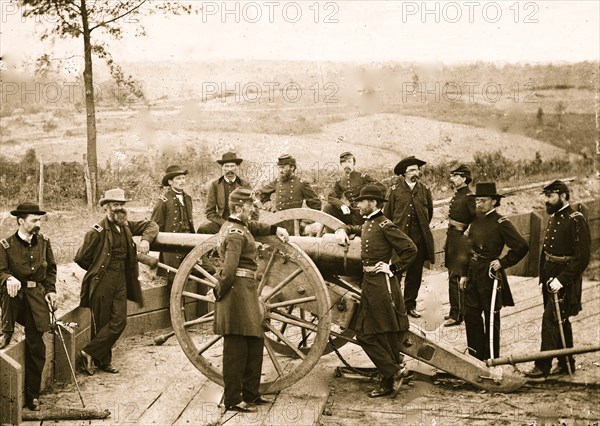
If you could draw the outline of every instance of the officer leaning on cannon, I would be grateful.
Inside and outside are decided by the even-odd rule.
[[[366,217],[364,225],[347,225],[335,231],[338,244],[344,245],[348,243],[348,234],[361,235],[361,257],[364,270],[361,299],[356,329],[358,342],[382,375],[380,386],[368,393],[369,397],[378,397],[388,395],[398,390],[401,381],[408,373],[402,362],[403,358],[400,352],[401,340],[401,332],[408,330],[409,324],[406,310],[397,277],[413,261],[417,254],[417,248],[408,236],[382,214],[381,207],[385,200],[380,188],[374,185],[365,185],[356,199],[361,215]],[[394,252],[397,256],[395,263],[389,264]]]
[[[217,248],[220,258],[223,259],[222,267],[216,276],[218,282],[214,290],[214,295],[216,299],[214,329],[215,334],[224,336],[223,358],[224,404],[226,410],[242,412],[256,412],[255,404],[263,404],[269,402],[259,394],[263,355],[264,340],[262,324],[263,319],[257,293],[258,283],[255,278],[257,249],[253,236],[264,235],[277,235],[282,241],[287,242],[289,235],[285,229],[250,220],[255,209],[252,193],[249,189],[237,188],[229,196],[229,203],[231,214],[220,230],[218,236]]]
[[[528,244],[508,219],[495,211],[504,195],[497,194],[495,182],[477,183],[475,195],[470,193],[469,197],[475,197],[477,214],[469,229],[469,236],[471,247],[471,258],[468,264],[468,272],[463,271],[460,276],[467,275],[467,282],[465,292],[465,321],[468,347],[471,355],[481,360],[499,356],[500,336],[500,309],[504,306],[515,306],[506,276],[505,269],[514,265],[524,258],[528,251]],[[497,280],[497,298],[492,301],[495,280]],[[509,248],[508,252],[502,257],[504,246]],[[493,354],[490,350],[490,339],[493,343]],[[485,318],[485,324],[482,318],[482,312]],[[493,318],[493,327],[490,325]]]
[[[165,174],[162,179],[162,186],[168,188],[163,195],[160,196],[153,210],[151,218],[159,227],[159,232],[194,233],[192,197],[184,191],[188,171],[177,165],[168,167]],[[179,253],[160,252],[159,261],[173,267],[178,268],[182,261],[184,256]],[[174,274],[168,272],[159,267],[156,275],[163,276],[167,275],[167,282],[170,286],[174,278]]]
[[[547,212],[550,216],[544,239],[540,260],[540,271],[539,284],[543,295],[544,309],[541,332],[541,351],[560,349],[564,348],[560,337],[564,337],[565,348],[573,347],[573,335],[569,317],[577,315],[581,311],[582,275],[590,260],[591,239],[589,226],[583,214],[573,209],[569,203],[570,196],[569,187],[559,179],[542,188]],[[535,360],[535,368],[525,373],[530,377],[544,377],[550,374],[565,374],[569,369],[574,372],[575,362],[573,357],[569,356],[569,366],[567,366],[566,357],[560,357],[556,368],[551,371],[552,359]]]
[[[0,340],[0,350],[10,343],[16,321],[24,326],[26,346],[25,355],[25,397],[28,408],[35,411],[40,409],[39,395],[41,384],[41,377],[45,362],[46,350],[42,334],[50,330],[49,304],[55,310],[57,267],[49,239],[39,232],[41,217],[47,213],[41,210],[36,203],[22,203],[10,214],[16,216],[19,227],[16,233],[5,239],[0,240],[0,299],[2,336]]]

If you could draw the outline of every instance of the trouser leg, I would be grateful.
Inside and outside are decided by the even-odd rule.
[[[223,339],[223,368],[224,394],[224,406],[228,407],[236,405],[243,401],[242,393],[243,387],[243,379],[248,356],[248,345],[244,336],[234,335],[225,335]]]
[[[465,310],[465,317],[464,317],[466,329],[467,341],[468,348],[471,355],[481,360],[484,360],[486,352],[485,347],[485,336],[483,320],[481,315],[483,310],[471,306],[467,306]]]
[[[249,402],[255,401],[260,396],[260,392],[259,392],[261,377],[263,358],[264,339],[261,337],[246,336],[245,338],[247,346],[247,357],[244,371],[242,395],[244,401]]]
[[[1,328],[0,331],[4,333],[14,333],[14,326],[16,322],[23,299],[23,294],[21,293],[14,297],[9,296],[5,285],[0,285],[0,309],[1,313],[0,324]]]
[[[416,302],[421,284],[423,271],[423,267],[425,260],[425,253],[426,249],[423,244],[418,243],[417,246],[418,249],[417,256],[411,265],[407,268],[404,286],[404,298],[406,309],[410,311],[411,310],[416,309]]]
[[[400,369],[401,359],[400,350],[399,334],[395,332],[372,334],[365,334],[358,332],[356,338],[359,343],[367,355],[386,380],[391,377]]]
[[[450,306],[449,317],[456,321],[462,321],[463,317],[464,307],[463,294],[462,296],[463,291],[459,288],[460,274],[455,273],[449,270],[449,298]]]
[[[499,358],[500,334],[500,315],[499,311],[494,312],[493,341],[493,347],[494,353],[493,358]],[[490,339],[490,310],[484,310],[485,322],[485,354],[483,360],[491,358],[489,341]]]
[[[34,398],[38,398],[40,393],[42,372],[45,364],[46,354],[46,348],[43,339],[43,333],[38,331],[29,305],[24,298],[23,315],[23,322],[25,330],[25,338],[26,342],[25,349],[25,391],[26,401],[30,401]]]

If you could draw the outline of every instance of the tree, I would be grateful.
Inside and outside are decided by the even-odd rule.
[[[20,0],[24,10],[23,17],[36,16],[51,18],[44,20],[53,24],[42,34],[41,39],[44,40],[50,37],[69,38],[83,38],[84,70],[83,74],[86,109],[87,133],[87,154],[86,159],[90,180],[90,189],[87,195],[89,207],[96,204],[98,191],[97,180],[98,173],[97,158],[97,140],[92,58],[93,54],[105,60],[113,77],[119,85],[123,85],[139,98],[143,100],[143,93],[130,75],[126,78],[121,67],[115,63],[105,44],[92,39],[92,33],[96,30],[103,30],[115,39],[121,39],[123,34],[121,25],[126,17],[140,16],[143,5],[151,6],[151,0],[127,0],[113,1],[81,0]],[[192,6],[174,2],[161,2],[146,12],[153,13],[157,11],[179,14],[192,12]],[[144,35],[145,31],[142,25],[138,23],[138,34]]]

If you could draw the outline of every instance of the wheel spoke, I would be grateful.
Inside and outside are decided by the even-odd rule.
[[[214,277],[203,268],[197,263],[196,263],[193,268],[196,271],[200,272],[210,283],[206,283],[212,287],[215,287],[218,282],[216,278]]]
[[[269,304],[266,304],[266,308],[269,309],[273,309],[281,307],[290,306],[294,306],[292,305],[307,303],[312,302],[317,300],[316,296],[310,296],[308,297],[300,298],[286,301]]]
[[[214,311],[212,311],[200,317],[193,320],[187,321],[183,323],[184,327],[187,327],[212,321],[214,320]]]
[[[297,326],[303,329],[309,330],[311,331],[318,332],[318,326],[307,321],[306,320],[302,321],[285,316],[283,313],[276,312],[272,312],[267,315],[273,319],[284,323]]]
[[[202,301],[210,303],[214,303],[214,299],[210,298],[211,297],[204,296],[199,294],[186,291],[181,292],[182,296],[183,296]]]
[[[274,248],[272,253],[266,266],[261,280],[258,287],[258,294],[260,295],[266,283],[276,256],[278,252],[278,250]]]
[[[306,355],[296,348],[296,345],[295,345],[288,339],[280,333],[277,329],[267,322],[266,325],[269,329],[272,332],[284,343],[298,355],[301,359],[305,359]]]
[[[287,327],[287,323],[282,323],[282,325],[280,329],[281,334],[285,334],[285,331]],[[293,311],[294,307],[293,305],[292,305],[287,308],[287,312],[289,315]]]
[[[307,346],[306,343],[308,336],[306,332],[306,329],[302,328],[301,329],[301,333],[302,339],[298,347],[299,348],[303,346],[305,347]],[[305,311],[304,309],[300,309],[300,318],[303,320],[305,320]],[[316,297],[313,298],[316,300]]]
[[[296,236],[300,236],[300,220],[298,219],[294,219],[294,235]]]
[[[198,355],[202,355],[202,354],[216,343],[223,337],[219,335],[218,335],[216,336],[215,336],[208,342],[199,348],[197,353]]]
[[[298,268],[291,274],[275,287],[270,293],[266,295],[263,300],[267,301],[278,293],[288,284],[295,278],[303,272],[302,268]]]
[[[283,370],[277,358],[277,356],[271,345],[270,341],[267,339],[265,339],[264,342],[265,347],[270,358],[276,370],[279,377],[283,376]]]

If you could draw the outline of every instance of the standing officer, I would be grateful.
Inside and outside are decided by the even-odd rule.
[[[197,233],[206,234],[214,234],[218,233],[221,227],[226,221],[230,214],[230,208],[228,204],[229,195],[236,189],[240,187],[251,189],[250,183],[238,176],[238,169],[243,159],[237,157],[236,153],[227,151],[217,163],[222,167],[222,176],[210,182],[207,188],[207,196],[205,210],[205,215],[208,221],[201,224],[197,229]]]
[[[557,293],[566,347],[573,347],[572,327],[568,317],[575,316],[581,311],[582,275],[590,260],[591,239],[589,226],[583,214],[573,209],[569,203],[570,193],[567,185],[560,180],[556,180],[543,188],[547,213],[551,214],[546,231],[540,261],[540,286],[543,294],[544,308],[541,333],[541,351],[563,349],[553,297]],[[565,357],[559,357],[558,366],[551,371],[552,359],[536,360],[534,368],[526,373],[529,377],[544,377],[550,374],[565,374],[568,370]],[[571,371],[575,371],[575,362],[573,357],[569,356]]]
[[[468,239],[464,234],[469,225],[475,216],[475,198],[467,196],[472,193],[468,185],[472,180],[471,171],[466,165],[462,164],[451,171],[450,181],[455,191],[450,203],[446,243],[445,248],[445,265],[448,270],[450,313],[445,317],[446,321],[443,325],[447,327],[462,324],[464,313],[464,290],[466,283],[466,276],[469,260],[469,252]]]
[[[361,255],[364,272],[359,314],[356,328],[357,340],[383,377],[379,387],[369,393],[370,398],[388,395],[398,390],[400,379],[408,374],[402,362],[402,356],[400,352],[401,332],[408,330],[409,323],[397,276],[413,261],[417,254],[417,248],[407,235],[382,214],[381,209],[384,199],[381,189],[374,185],[365,185],[356,199],[360,212],[366,219],[364,225],[347,225],[336,230],[336,236],[339,244],[344,245],[348,243],[348,234],[361,234]],[[398,261],[390,263],[394,252]]]
[[[187,170],[183,170],[179,165],[168,166],[165,174],[162,179],[162,187],[169,187],[165,193],[160,197],[156,204],[152,213],[151,220],[155,222],[159,227],[159,232],[194,233],[194,227],[192,213],[193,212],[191,196],[184,191],[184,187],[186,183]],[[159,256],[159,261],[167,265],[177,268],[180,266],[184,256],[180,253],[161,252]],[[167,276],[167,282],[170,287],[175,275],[160,268],[156,271],[159,276]]]
[[[221,270],[216,276],[218,283],[213,291],[216,299],[214,329],[215,334],[224,336],[223,355],[224,404],[226,410],[242,412],[255,412],[254,404],[263,404],[268,402],[259,393],[263,355],[264,340],[262,323],[263,319],[257,293],[258,285],[255,277],[257,249],[253,236],[266,235],[277,235],[282,241],[287,242],[289,237],[286,229],[251,221],[251,217],[255,210],[251,189],[237,188],[229,196],[229,205],[231,214],[219,233],[217,248],[220,257],[223,261]]]
[[[142,236],[138,251],[144,254],[148,253],[150,243],[157,237],[159,230],[158,225],[151,221],[128,221],[125,206],[126,200],[123,189],[117,188],[106,191],[104,197],[99,202],[106,212],[106,218],[86,233],[85,238],[75,257],[75,262],[87,272],[83,278],[80,297],[80,307],[90,307],[92,321],[91,334],[91,341],[80,351],[79,356],[83,369],[90,375],[94,375],[94,364],[103,371],[117,374],[119,370],[112,365],[112,348],[124,330],[127,322],[127,300],[132,300],[143,306],[142,293],[138,275],[137,247],[131,236]]]
[[[412,264],[407,268],[404,286],[404,298],[409,315],[417,319],[421,316],[416,309],[416,302],[421,284],[424,264],[427,259],[433,264],[435,257],[433,236],[429,226],[433,215],[433,206],[432,195],[429,189],[419,181],[420,169],[426,162],[411,156],[401,160],[394,169],[394,173],[400,177],[389,190],[388,201],[384,209],[384,215],[393,221],[416,244],[418,251],[417,256]]]
[[[323,206],[323,212],[327,213],[339,219],[346,224],[353,225],[360,225],[365,222],[359,211],[356,199],[359,195],[361,189],[367,184],[375,184],[385,191],[385,186],[379,183],[374,179],[365,173],[360,173],[355,170],[356,159],[351,152],[343,152],[340,156],[340,165],[343,173],[341,179],[337,180],[328,196],[327,202]]]
[[[502,306],[515,306],[505,272],[505,269],[514,265],[524,258],[528,251],[528,244],[508,219],[495,210],[500,204],[501,195],[497,194],[495,183],[477,183],[475,194],[469,194],[475,198],[477,215],[470,226],[469,235],[472,248],[471,259],[469,263],[465,296],[465,321],[468,347],[471,355],[481,360],[499,357],[500,335],[500,310]],[[497,295],[493,309],[493,348],[494,354],[490,354],[490,316],[494,280],[498,275]],[[504,245],[510,249],[502,256]],[[481,316],[482,311],[485,317],[485,326]]]
[[[41,210],[36,203],[22,203],[10,214],[16,216],[19,227],[16,233],[5,239],[0,240],[0,305],[2,313],[2,336],[0,340],[0,350],[8,345],[13,334],[15,321],[23,324],[25,331],[25,394],[26,404],[29,409],[37,412],[40,408],[39,396],[41,385],[41,377],[45,362],[46,350],[42,334],[50,330],[49,304],[55,310],[57,267],[49,239],[39,232],[41,217],[47,213]]]

